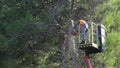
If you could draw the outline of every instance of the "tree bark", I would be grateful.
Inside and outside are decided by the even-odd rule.
[[[59,38],[60,36],[61,47],[61,63],[60,68],[68,68],[66,62],[67,64],[66,54],[65,49],[66,51],[66,46],[65,37],[65,33],[61,31],[60,34]]]
[[[71,60],[70,58],[71,65],[72,63],[72,68],[78,68],[77,58],[76,55],[76,51],[74,38],[72,33],[73,29],[74,24],[73,26],[73,20],[69,20],[68,23],[68,39],[67,43],[68,41],[68,46],[70,54]]]

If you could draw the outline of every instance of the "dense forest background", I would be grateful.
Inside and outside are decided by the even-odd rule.
[[[96,23],[101,23],[105,25],[106,27],[106,43],[104,52],[94,55],[92,55],[91,60],[92,60],[93,68],[120,68],[120,36],[120,7],[120,0],[0,0],[0,68],[62,68],[61,63],[62,59],[61,58],[61,45],[59,32],[61,31],[65,32],[66,25],[68,20],[71,19],[75,21],[80,20],[78,19],[83,18],[85,20],[92,21]],[[80,68],[84,67],[84,63],[83,66],[81,61],[84,61],[78,56],[77,58],[79,63],[81,62]],[[66,61],[66,68],[71,68],[70,66],[69,59],[67,63]],[[80,54],[79,51],[78,54]]]

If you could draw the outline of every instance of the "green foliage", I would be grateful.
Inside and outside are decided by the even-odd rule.
[[[52,19],[50,14],[51,14],[49,10],[52,9],[56,12],[60,10],[54,10],[56,9],[58,5],[57,0],[30,0],[1,0],[0,3],[0,62],[0,68],[59,68],[60,63],[60,52],[59,54],[60,45],[59,41],[58,32],[53,26],[49,26],[49,24],[54,23]],[[94,13],[94,17],[99,24],[100,22],[106,26],[107,35],[106,38],[106,44],[105,51],[101,54],[96,55],[96,60],[105,65],[104,68],[119,68],[118,65],[120,64],[119,60],[120,60],[119,56],[120,57],[119,53],[120,51],[119,47],[120,41],[119,35],[120,37],[120,22],[119,24],[120,18],[120,0],[103,0],[105,1],[99,0],[91,0],[93,1],[87,0],[75,0],[74,12],[77,12],[72,14],[75,20],[83,16],[88,12],[86,12],[85,11],[91,7],[93,7],[90,9],[95,11],[93,12],[90,11],[90,13]],[[58,8],[62,8],[60,12],[55,17],[59,24],[62,25],[62,29],[66,28],[65,27],[66,22],[68,18],[69,11],[72,2],[68,1],[64,1],[65,3],[61,6]],[[67,2],[71,4],[67,5]],[[97,65],[97,67],[100,67],[100,65]],[[61,5],[61,3],[58,4]],[[90,15],[89,12],[88,15]]]
[[[106,64],[107,67],[105,68],[109,67],[114,68],[116,61],[117,57],[114,57],[119,53],[119,49],[117,48],[120,48],[119,46],[120,42],[119,43],[120,39],[119,37],[120,33],[114,32],[115,33],[111,33],[107,35],[106,40],[106,50],[105,55],[107,60],[106,61],[107,66]]]
[[[7,48],[7,39],[2,35],[0,35],[0,46],[1,44],[0,49],[1,51],[5,51]]]
[[[96,16],[99,18],[96,18],[100,20],[98,21],[102,23],[106,26],[106,34],[107,34],[106,38],[106,42],[105,51],[104,50],[103,55],[98,58],[99,60],[103,61],[105,65],[105,68],[119,68],[118,65],[119,62],[116,60],[119,60],[118,55],[119,55],[119,51],[120,45],[119,47],[120,43],[120,37],[119,39],[120,32],[119,34],[120,30],[120,27],[119,29],[120,23],[119,24],[120,18],[120,14],[119,10],[120,10],[119,8],[120,4],[119,5],[120,1],[118,0],[110,0],[108,1],[104,1],[103,4],[98,5],[96,8]],[[103,60],[102,58],[104,56]],[[101,57],[101,58],[100,60],[99,58]]]
[[[43,32],[46,28],[47,30],[46,26],[40,24],[45,24],[44,22],[50,21],[49,20],[49,13],[43,8],[47,6],[42,4],[46,3],[44,2],[46,1],[41,2],[41,1],[36,0],[36,2],[31,0],[29,1],[11,0],[13,1],[6,0],[2,0],[0,3],[2,3],[2,10],[0,10],[0,28],[1,32],[0,37],[0,60],[1,60],[0,64],[0,68],[39,68],[37,67],[41,68],[41,66],[45,66],[43,67],[46,68],[46,64],[47,65],[45,61],[44,62],[40,59],[47,59],[45,58],[44,58],[49,51],[46,50],[48,49],[47,47],[49,46],[47,42],[44,41],[46,41],[46,37],[48,37],[50,36],[45,33],[41,33],[41,29]],[[48,41],[50,39],[49,37]],[[55,43],[51,44],[54,45],[54,44]]]

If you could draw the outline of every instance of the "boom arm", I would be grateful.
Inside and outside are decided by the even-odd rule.
[[[87,56],[84,56],[84,59],[87,66],[87,68],[92,68],[92,66],[89,56],[85,55]]]

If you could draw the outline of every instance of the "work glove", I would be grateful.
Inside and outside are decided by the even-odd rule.
[[[88,32],[88,30],[87,28],[85,32]]]

